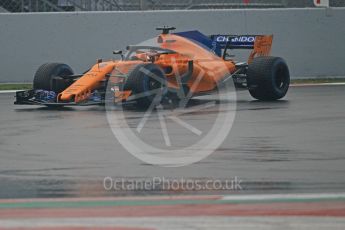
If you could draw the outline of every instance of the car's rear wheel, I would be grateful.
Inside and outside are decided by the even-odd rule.
[[[266,101],[277,100],[283,98],[286,94],[289,88],[290,80],[290,76],[288,67],[286,63],[282,58],[278,57],[269,57],[264,56],[255,58],[249,65],[247,75],[248,79],[247,80],[249,91],[252,97],[256,99]]]
[[[73,70],[68,65],[61,63],[45,63],[39,67],[35,74],[33,82],[33,87],[34,89],[38,89],[50,91],[55,91],[53,92],[59,93],[61,92],[74,82],[71,80],[66,80],[61,78],[61,76],[64,76],[73,75]],[[53,81],[54,77],[58,81]]]
[[[159,104],[162,100],[166,92],[166,82],[165,75],[162,69],[158,66],[152,63],[147,64],[141,64],[135,67],[129,74],[124,87],[124,90],[132,90],[132,95],[137,103],[138,107],[146,108],[154,104],[154,106]]]

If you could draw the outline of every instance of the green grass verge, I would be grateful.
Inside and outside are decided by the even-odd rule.
[[[3,83],[1,84],[0,85],[0,90],[21,90],[32,89],[32,84],[26,83]]]

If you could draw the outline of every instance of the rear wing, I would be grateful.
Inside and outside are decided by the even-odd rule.
[[[271,50],[273,38],[273,35],[211,35],[210,37],[212,41],[212,49],[215,51],[220,49],[224,50],[223,53],[223,59],[225,59],[227,49],[253,49],[248,59],[248,64],[257,56],[268,56]]]

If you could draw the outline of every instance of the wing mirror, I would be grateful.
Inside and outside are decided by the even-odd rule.
[[[124,58],[123,51],[121,50],[114,50],[113,53],[115,55],[120,55],[121,56],[121,60],[125,59]]]

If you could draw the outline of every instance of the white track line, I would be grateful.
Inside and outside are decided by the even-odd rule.
[[[272,194],[244,195],[227,195],[223,196],[222,200],[237,201],[252,201],[256,200],[260,201],[271,200],[301,200],[322,199],[336,199],[338,198],[345,199],[345,193],[316,193],[314,194]]]
[[[339,82],[335,83],[308,83],[294,84],[294,83],[289,86],[295,87],[299,87],[314,86],[337,86],[341,85],[339,86],[345,85],[345,82]]]
[[[22,91],[20,90],[0,90],[0,94],[11,93],[16,93],[18,91]]]
[[[345,218],[333,217],[283,217],[266,217],[262,216],[258,217],[205,216],[197,216],[195,217],[112,217],[102,218],[100,217],[90,218],[32,218],[0,219],[0,229],[4,229],[19,228],[24,230],[30,228],[30,229],[41,228],[70,228],[74,227],[98,229],[102,227],[106,227],[139,228],[145,228],[161,230],[174,230],[178,229],[185,230],[195,229],[206,230],[210,229],[215,230],[231,229],[252,230],[280,229],[283,230],[322,230],[326,229],[331,230],[343,230],[345,225]]]

